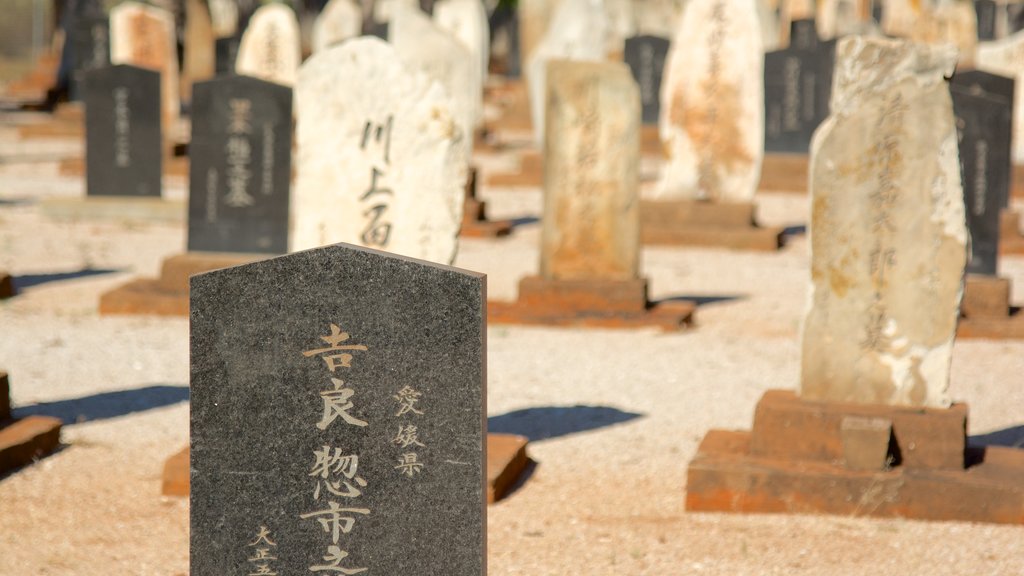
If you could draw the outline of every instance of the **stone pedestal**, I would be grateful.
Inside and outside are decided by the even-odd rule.
[[[1024,253],[1024,236],[1021,232],[1020,213],[1013,209],[1004,209],[1000,214],[999,247],[999,253],[1004,254],[1019,255]]]
[[[188,445],[166,460],[163,471],[162,481],[161,494],[165,496],[171,496],[188,497],[190,492],[190,448]]]
[[[755,223],[753,203],[731,203],[697,202],[684,200],[674,201],[642,201],[640,205],[641,221],[641,239],[644,244],[655,245],[718,247],[740,250],[775,251],[781,246],[783,229],[779,227],[760,227]]]
[[[460,233],[461,237],[493,237],[506,236],[512,232],[512,222],[507,220],[491,221],[486,218],[486,202],[479,200],[476,195],[477,185],[477,172],[476,168],[470,168],[467,178],[463,208],[463,218]]]
[[[30,416],[23,418],[12,418],[9,396],[9,380],[6,372],[0,371],[0,474],[29,463],[56,450],[60,443],[60,431],[62,423],[59,419],[46,416]]]
[[[193,275],[218,269],[242,265],[271,257],[271,255],[253,254],[190,252],[169,257],[163,261],[160,277],[156,279],[136,279],[101,295],[99,309],[101,315],[129,314],[171,316],[189,316],[189,278]]]
[[[686,509],[692,511],[803,513],[1024,524],[1024,450],[1001,447],[968,447],[966,441],[967,405],[955,404],[947,409],[928,409],[801,400],[792,391],[770,390],[761,399],[756,410],[752,432],[713,430],[706,435],[688,469]]]
[[[519,285],[519,299],[514,302],[488,302],[488,322],[496,324],[517,324],[617,328],[657,327],[667,331],[679,330],[692,325],[695,303],[687,301],[673,301],[653,303],[647,299],[647,279],[617,281],[613,280],[552,280],[537,276],[522,278]]]
[[[765,153],[761,170],[761,175],[758,192],[765,193],[791,193],[806,194],[808,190],[808,175],[809,159],[808,155],[796,153]]]
[[[957,328],[957,338],[1015,339],[1024,338],[1024,316],[1017,310],[1010,306],[1011,283],[1009,278],[995,277],[969,274],[966,278],[963,299],[961,305],[961,316]]]
[[[0,270],[0,299],[9,298],[15,295],[16,293],[13,282],[13,277],[4,271]]]

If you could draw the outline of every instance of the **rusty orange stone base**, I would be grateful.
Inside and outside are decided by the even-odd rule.
[[[753,432],[713,430],[706,435],[688,469],[686,510],[755,513],[803,513],[1024,524],[1024,450],[1000,447],[966,448],[966,406],[959,404],[947,409],[918,409],[806,401],[787,391],[768,391],[759,403]],[[874,460],[876,467],[863,466]]]
[[[188,497],[190,493],[190,448],[187,446],[166,460],[163,472],[161,493],[166,496],[171,496]]]
[[[647,299],[647,281],[643,279],[624,281],[578,280],[553,280],[535,276],[520,279],[518,300],[514,302],[488,302],[488,321],[497,324],[517,324],[617,328],[657,327],[667,331],[679,330],[692,325],[695,303],[687,301],[675,301],[652,303]]]
[[[650,125],[642,125],[640,134],[641,146],[641,155],[646,156],[665,157],[665,150],[660,138],[659,127],[655,124]]]
[[[655,245],[718,247],[737,250],[776,251],[782,244],[783,229],[779,227],[760,227],[755,223],[753,203],[725,203],[694,201],[644,201],[640,202],[641,239],[644,244]]]
[[[967,275],[963,299],[961,305],[961,316],[957,329],[957,338],[1018,339],[1024,338],[1024,315],[1018,310],[1012,310],[1010,304],[1010,279],[977,275]]]
[[[0,474],[30,463],[34,460],[52,452],[59,446],[62,423],[60,419],[44,416],[30,416],[18,419],[12,418],[9,397],[9,380],[6,372],[0,372]]]
[[[758,191],[772,193],[791,193],[806,194],[808,190],[809,155],[804,154],[786,153],[765,153],[762,164],[761,175]]]
[[[185,156],[177,156],[167,157],[165,156],[162,163],[164,176],[168,176],[186,178],[189,176],[189,159]],[[67,158],[61,161],[59,165],[59,175],[69,177],[81,177],[85,176],[85,159],[81,157]]]
[[[130,314],[172,316],[187,316],[189,312],[189,276],[218,269],[241,265],[271,257],[270,255],[253,254],[190,252],[169,257],[163,261],[160,278],[156,279],[138,279],[116,288],[101,295],[99,307],[99,315]]]
[[[468,175],[465,190],[463,217],[459,236],[468,237],[497,237],[509,235],[512,230],[512,222],[508,220],[492,221],[486,219],[486,202],[477,199],[477,172],[476,168],[471,168]]]
[[[13,297],[16,293],[13,281],[13,277],[9,274],[1,270],[0,271],[0,299]]]

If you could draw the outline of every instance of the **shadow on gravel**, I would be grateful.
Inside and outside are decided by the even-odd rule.
[[[189,401],[189,386],[156,385],[142,388],[103,393],[73,399],[42,403],[14,408],[14,416],[19,418],[31,415],[41,415],[59,418],[66,424],[74,424],[90,421],[107,419]]]
[[[522,216],[524,217],[514,218],[510,220],[513,229],[528,225],[536,224],[540,222],[540,220],[538,217],[530,216]]]
[[[784,228],[783,235],[787,237],[793,236],[806,235],[807,231],[807,225],[796,225]]]
[[[576,406],[556,407],[552,406],[523,409],[488,418],[488,432],[514,434],[525,436],[532,442],[554,438],[622,423],[644,416],[643,414],[627,412],[610,407],[598,406]]]
[[[677,301],[688,301],[693,302],[696,306],[700,307],[711,304],[741,300],[748,298],[743,295],[700,296],[687,295],[676,296],[660,299],[652,302],[656,304],[659,303]]]
[[[57,273],[14,276],[13,281],[16,290],[21,290],[43,284],[92,276],[121,272],[124,270],[112,269],[91,269],[87,268],[78,271]]]
[[[970,436],[967,443],[972,446],[1001,446],[1019,448],[1024,448],[1024,425],[1022,425],[991,432],[986,434]]]

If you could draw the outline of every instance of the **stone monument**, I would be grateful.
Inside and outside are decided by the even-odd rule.
[[[60,446],[61,419],[48,416],[29,416],[21,418],[15,417],[12,412],[10,398],[10,388],[8,374],[4,371],[0,371],[0,474],[4,474],[16,468],[27,465],[52,452]]]
[[[318,52],[330,46],[360,35],[363,21],[362,12],[358,4],[353,0],[330,0],[316,19],[314,23],[312,34],[312,42],[313,52]]]
[[[287,5],[280,3],[271,3],[261,7],[253,14],[245,31],[242,36],[235,65],[235,73],[250,76],[291,87],[295,85],[298,68],[301,62],[301,47],[298,21],[294,11]]]

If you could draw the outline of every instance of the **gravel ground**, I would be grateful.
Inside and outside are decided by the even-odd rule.
[[[489,327],[489,412],[494,423],[534,435],[529,451],[536,464],[512,496],[488,509],[490,575],[863,574],[1024,575],[1024,528],[948,522],[937,523],[852,517],[698,514],[684,512],[685,466],[709,428],[749,428],[755,402],[766,389],[796,387],[799,361],[798,327],[806,296],[808,254],[805,236],[796,234],[779,253],[766,254],[703,250],[645,249],[642,261],[654,298],[698,297],[697,328],[683,333],[507,327]],[[82,151],[75,142],[18,142],[11,126],[23,116],[0,120],[0,265],[27,286],[17,298],[0,302],[0,367],[11,373],[13,403],[20,413],[57,413],[67,418],[62,451],[0,479],[0,575],[182,575],[188,573],[188,502],[159,495],[163,461],[188,443],[188,325],[185,319],[97,316],[99,294],[133,277],[155,275],[163,257],[184,250],[184,226],[120,221],[50,221],[39,208],[42,198],[83,194],[82,182],[57,176],[58,158]],[[1024,342],[968,341],[955,344],[951,396],[971,405],[970,434],[979,435],[1014,428],[1024,437]],[[456,265],[487,273],[491,299],[514,299],[518,277],[537,271],[539,224],[522,224],[508,240],[463,240]],[[541,198],[538,190],[483,190],[493,217],[539,217]],[[806,199],[796,195],[774,194],[757,198],[764,223],[798,227],[806,223]],[[1001,273],[1014,281],[1014,301],[1024,303],[1024,258],[1005,258]],[[507,414],[540,407],[550,416],[514,419]],[[480,159],[484,169],[508,166],[508,158]],[[177,181],[166,194],[180,199],[185,191]]]

